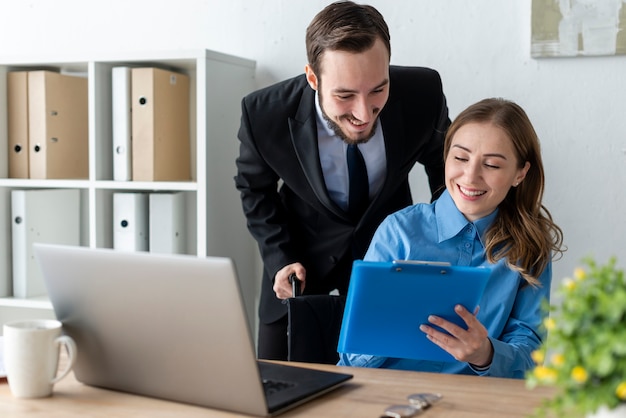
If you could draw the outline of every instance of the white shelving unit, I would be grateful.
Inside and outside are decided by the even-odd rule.
[[[39,188],[69,188],[81,190],[81,245],[93,248],[113,248],[113,193],[117,191],[183,191],[186,197],[187,223],[187,253],[199,256],[227,256],[233,258],[237,266],[250,322],[254,325],[256,285],[256,248],[247,230],[238,194],[234,186],[235,161],[238,151],[237,131],[239,126],[241,97],[254,89],[255,61],[207,50],[187,51],[126,53],[119,56],[106,56],[70,58],[40,57],[9,59],[0,58],[0,294],[11,294],[6,291],[12,281],[11,208],[10,200],[11,190]],[[188,182],[128,182],[113,181],[111,71],[113,67],[123,65],[137,67],[160,67],[182,72],[190,76],[190,122],[192,180]],[[88,78],[89,176],[87,180],[37,180],[8,178],[7,95],[7,71],[54,69],[65,73],[81,75]],[[0,322],[31,317],[53,317],[50,302],[45,297],[33,299],[18,299],[0,296]]]

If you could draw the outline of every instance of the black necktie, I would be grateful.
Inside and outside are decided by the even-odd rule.
[[[364,159],[356,144],[350,144],[347,148],[347,161],[349,177],[349,200],[348,211],[353,219],[358,219],[363,213],[368,206],[369,198],[369,185],[367,171]]]

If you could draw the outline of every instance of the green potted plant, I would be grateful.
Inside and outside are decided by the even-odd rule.
[[[616,260],[614,256],[604,265],[599,265],[591,258],[585,259],[586,268],[576,268],[572,278],[565,278],[558,289],[561,300],[558,306],[546,305],[550,313],[543,323],[549,335],[541,348],[532,354],[537,366],[527,374],[526,381],[528,387],[532,388],[538,385],[554,386],[556,390],[555,397],[545,401],[541,408],[536,411],[541,416],[604,416],[626,417],[626,282],[623,271],[616,268]]]

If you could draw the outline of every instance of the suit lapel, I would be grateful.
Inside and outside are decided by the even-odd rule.
[[[348,220],[347,214],[333,202],[329,195],[326,187],[320,162],[317,135],[316,114],[314,97],[315,91],[307,87],[301,100],[298,110],[294,118],[289,118],[289,124],[292,142],[300,164],[308,182],[319,200],[326,208],[336,215]]]

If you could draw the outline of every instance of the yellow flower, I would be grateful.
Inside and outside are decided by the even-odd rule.
[[[550,331],[554,329],[556,327],[556,323],[554,319],[549,317],[547,319],[546,317],[543,323],[546,329],[546,330]]]
[[[543,363],[544,359],[544,353],[540,350],[536,350],[531,353],[531,357],[536,364],[540,364]]]
[[[566,279],[563,279],[562,285],[567,291],[571,291],[572,290],[576,287],[576,283],[573,279],[569,278],[564,278]]]
[[[626,401],[626,381],[622,381],[617,387],[615,392],[618,398],[623,401]]]
[[[571,376],[574,381],[578,383],[585,383],[588,378],[588,374],[586,370],[581,366],[577,366],[572,369]]]
[[[557,373],[554,369],[544,366],[537,366],[534,370],[535,375],[538,380],[544,383],[551,384],[555,382],[557,378]]]
[[[574,269],[574,277],[575,279],[580,281],[585,279],[587,275],[585,270],[582,268],[579,267]]]
[[[556,353],[551,356],[551,362],[554,366],[559,367],[564,364],[565,359],[564,355],[560,353]]]

